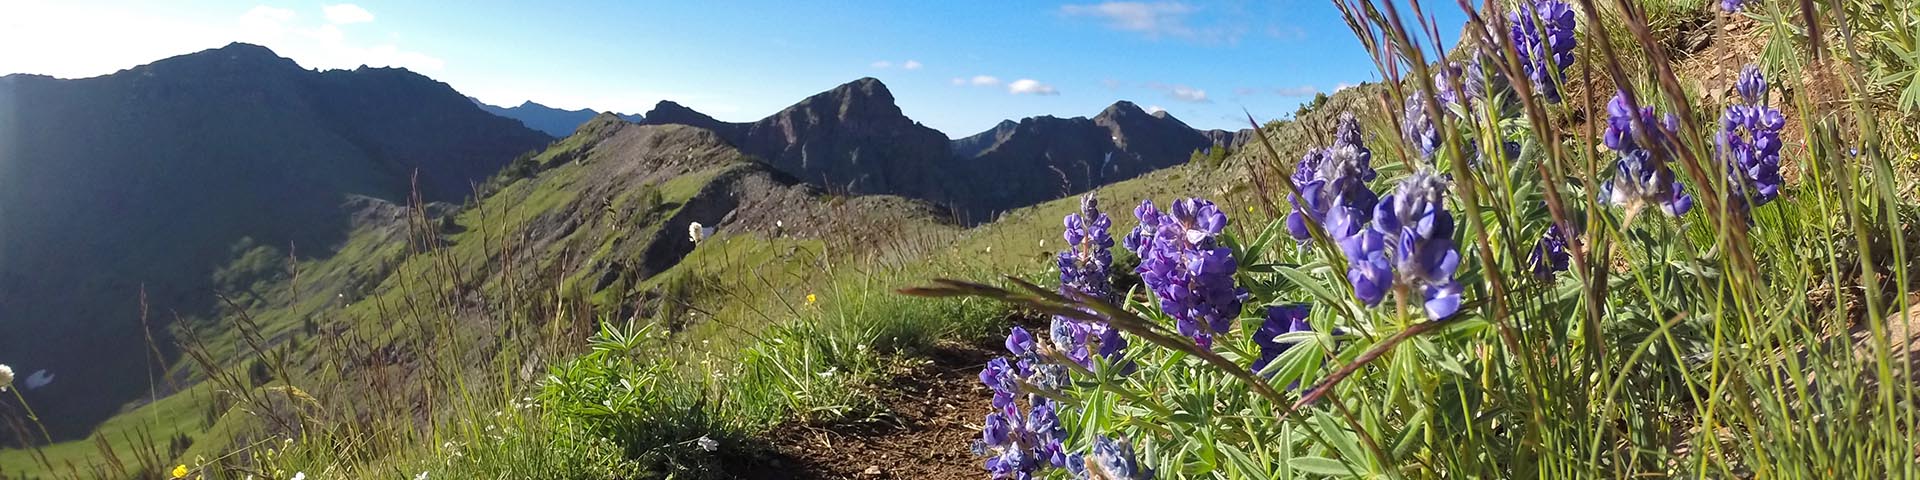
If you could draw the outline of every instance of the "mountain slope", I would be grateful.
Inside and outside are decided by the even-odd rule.
[[[230,247],[245,243],[290,248],[301,257],[322,253],[344,239],[349,217],[341,207],[351,194],[399,200],[416,185],[428,200],[456,200],[518,154],[546,143],[549,137],[480,110],[448,86],[405,70],[367,68],[345,71],[312,72],[257,45],[235,45],[171,58],[100,77],[66,80],[23,74],[0,78],[0,146],[0,329],[31,334],[0,335],[0,348],[17,369],[51,369],[62,380],[27,394],[58,437],[75,437],[146,390],[153,368],[143,330],[151,330],[162,350],[169,350],[168,320],[205,311],[213,304],[210,274],[237,254]],[[145,327],[140,317],[143,286],[152,325]]]
[[[508,170],[490,181],[490,192],[461,209],[430,205],[423,217],[394,202],[362,197],[353,198],[352,230],[337,254],[288,266],[300,276],[274,275],[224,286],[222,293],[246,311],[268,350],[287,353],[297,385],[330,406],[398,398],[422,399],[439,386],[418,380],[430,361],[422,342],[457,342],[473,375],[497,375],[503,371],[490,362],[520,346],[577,341],[597,327],[590,324],[552,324],[554,305],[602,312],[606,319],[640,318],[683,328],[704,328],[683,305],[697,305],[699,313],[724,310],[680,289],[715,281],[716,269],[739,269],[745,277],[725,280],[744,287],[753,275],[779,274],[772,281],[801,281],[818,272],[767,270],[766,265],[791,264],[787,257],[821,254],[829,239],[880,239],[954,230],[931,205],[890,196],[837,197],[776,170],[730,146],[712,131],[675,125],[636,125],[603,113],[546,150],[523,160],[529,168]],[[193,439],[193,451],[217,456],[232,438],[215,438],[258,421],[255,413],[236,408],[214,422],[147,423],[151,413],[141,409],[114,419],[119,433],[155,427],[162,442],[175,432]],[[224,318],[200,332],[212,361],[239,370],[257,355],[235,335],[236,311],[223,309]],[[695,222],[714,229],[714,238],[697,244],[687,234]],[[522,376],[544,371],[540,364],[513,364],[507,368]],[[156,407],[199,401],[165,397]],[[448,325],[461,334],[447,336],[436,325]]]
[[[526,126],[555,137],[564,137],[570,135],[577,127],[601,113],[590,109],[566,110],[547,106],[529,100],[515,107],[504,107],[487,104],[477,99],[469,97],[481,109],[499,116],[519,121]],[[643,117],[639,115],[615,114],[622,119],[631,122],[641,122]]]

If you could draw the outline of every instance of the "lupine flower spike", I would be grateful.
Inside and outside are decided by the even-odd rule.
[[[1744,210],[1764,205],[1777,198],[1782,181],[1780,174],[1780,135],[1785,119],[1781,112],[1766,105],[1767,84],[1764,77],[1757,65],[1747,65],[1736,80],[1736,91],[1742,102],[1727,106],[1722,119],[1722,128],[1716,133],[1716,148],[1728,176],[1730,204],[1732,208]]]
[[[1441,145],[1441,140],[1435,120],[1428,115],[1423,92],[1415,91],[1406,98],[1402,126],[1403,134],[1408,142],[1413,145],[1421,158],[1431,158]]]
[[[1350,113],[1342,113],[1333,145],[1323,149],[1310,150],[1296,166],[1293,178],[1301,194],[1291,199],[1294,207],[1287,219],[1288,232],[1296,239],[1303,241],[1312,239],[1308,221],[1319,222],[1331,240],[1337,242],[1359,231],[1369,221],[1378,198],[1366,185],[1379,175],[1371,166],[1371,153],[1363,142],[1358,120]]]
[[[1452,236],[1455,222],[1443,204],[1447,186],[1443,176],[1422,169],[1400,183],[1390,195],[1382,198],[1375,210],[1373,228],[1344,240],[1341,245],[1350,260],[1349,277],[1357,297],[1370,305],[1376,305],[1391,288],[1420,300],[1431,320],[1443,319],[1455,313],[1460,305],[1462,288],[1453,278],[1461,259]]]
[[[1645,206],[1657,206],[1671,216],[1682,216],[1691,208],[1693,201],[1667,164],[1678,148],[1675,138],[1679,119],[1673,115],[1657,116],[1653,107],[1644,105],[1637,113],[1628,107],[1623,92],[1615,95],[1608,105],[1609,117],[1602,141],[1618,154],[1615,177],[1601,185],[1603,193],[1612,203],[1628,208],[1630,212]],[[1636,132],[1633,119],[1636,115],[1647,131]],[[1652,144],[1641,144],[1638,133],[1642,133]]]
[[[1111,219],[1098,209],[1098,201],[1092,193],[1082,197],[1080,211],[1066,216],[1064,237],[1069,247],[1058,254],[1057,263],[1060,274],[1060,289],[1063,294],[1071,292],[1110,302],[1114,300],[1114,293],[1108,279],[1112,263],[1111,247],[1115,244],[1110,234]],[[1092,355],[1097,354],[1116,362],[1127,343],[1119,331],[1101,323],[1087,322],[1057,316],[1053,318],[1049,334],[1056,347],[1069,358],[1084,367],[1092,368]]]
[[[1076,462],[1070,464],[1069,468],[1072,478],[1082,480],[1148,480],[1154,478],[1154,471],[1139,464],[1132,446],[1123,438],[1112,438],[1102,435],[1095,438],[1091,455],[1075,458]]]
[[[1015,362],[1003,357],[992,359],[978,377],[994,392],[992,403],[994,410],[983,420],[982,437],[974,446],[975,453],[987,457],[985,467],[995,479],[1027,479],[1043,469],[1067,467],[1068,460],[1063,443],[1067,435],[1050,399],[1036,395],[1027,395],[1024,415],[1019,402],[1024,384],[1037,388],[1056,389],[1064,386],[1065,368],[1045,361],[1038,352],[1038,346],[1030,333],[1022,328],[1014,327],[1005,343]]]
[[[1511,40],[1518,52],[1523,70],[1534,88],[1550,103],[1558,103],[1561,99],[1558,82],[1574,61],[1575,34],[1576,22],[1571,6],[1566,2],[1555,0],[1539,0],[1530,2],[1525,1],[1509,16]]]
[[[1228,332],[1250,294],[1235,284],[1234,275],[1238,266],[1230,249],[1218,245],[1215,240],[1228,224],[1228,217],[1212,202],[1196,198],[1175,200],[1164,214],[1148,200],[1135,211],[1140,223],[1125,241],[1125,245],[1137,253],[1142,261],[1136,271],[1158,300],[1162,311],[1174,318],[1177,330],[1203,348],[1211,349],[1213,334]]]

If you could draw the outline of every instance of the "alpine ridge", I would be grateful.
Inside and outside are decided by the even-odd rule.
[[[733,145],[804,181],[851,194],[894,194],[927,200],[947,207],[970,224],[986,221],[1001,212],[1073,194],[1186,161],[1192,152],[1218,146],[1234,148],[1250,137],[1252,131],[1197,130],[1163,112],[1150,114],[1131,102],[1119,101],[1091,118],[1036,117],[1005,121],[982,133],[954,140],[907,117],[896,105],[892,93],[876,78],[862,78],[810,97],[758,121],[746,123],[724,122],[667,100],[645,114],[643,123],[689,125],[714,131]]]

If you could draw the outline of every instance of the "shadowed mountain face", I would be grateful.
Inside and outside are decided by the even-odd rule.
[[[235,245],[269,245],[305,258],[323,254],[346,234],[349,213],[341,207],[352,194],[403,202],[414,184],[426,200],[458,200],[518,154],[543,146],[550,137],[485,112],[446,85],[402,69],[362,68],[350,71],[310,71],[257,45],[233,44],[93,78],[66,80],[27,75],[0,77],[0,246],[0,332],[0,351],[17,371],[49,370],[61,380],[26,393],[57,438],[77,437],[129,401],[146,395],[151,378],[172,355],[171,319],[207,313],[212,302],[210,275],[235,257]],[[140,318],[142,288],[147,294],[150,328]],[[142,330],[151,330],[160,353],[151,353]]]
[[[526,101],[515,107],[503,107],[486,104],[477,99],[470,98],[481,109],[493,114],[518,121],[528,127],[555,137],[565,137],[573,133],[577,127],[593,118],[600,113],[590,109],[567,110],[551,107],[530,101]],[[641,115],[614,114],[623,120],[637,123],[642,121]]]
[[[895,103],[892,94],[878,79],[864,78],[807,98],[767,118],[751,123],[726,123],[671,102],[662,102],[645,116],[647,124],[680,124],[709,129],[721,134],[729,143],[806,182],[824,185],[831,190],[864,194],[899,194],[943,202],[954,200],[944,193],[940,174],[946,170],[948,143],[946,136],[905,116]]]
[[[1093,188],[1185,162],[1194,151],[1214,146],[1214,140],[1165,113],[1150,114],[1130,102],[1119,101],[1091,118],[1032,117],[1016,122],[1004,122],[985,132],[953,141],[956,161],[970,178],[961,194],[970,200],[967,211],[973,215],[988,215],[1082,192]],[[990,217],[974,217],[979,222]]]
[[[1195,150],[1244,142],[1246,132],[1198,131],[1164,113],[1150,114],[1129,102],[1119,102],[1092,118],[1037,117],[1004,122],[985,132],[951,142],[942,134],[911,120],[900,111],[884,84],[872,78],[864,78],[808,98],[769,117],[750,123],[724,122],[665,100],[645,115],[647,124],[682,124],[713,130],[733,145],[802,180],[845,192],[898,194],[946,205],[971,224],[989,220],[997,213],[1072,194],[1186,161]]]

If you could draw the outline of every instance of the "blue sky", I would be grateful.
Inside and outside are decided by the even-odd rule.
[[[350,68],[363,64],[411,68],[488,102],[512,106],[526,99],[558,107],[643,112],[661,99],[673,100],[727,121],[757,120],[810,94],[868,75],[889,85],[906,114],[955,138],[985,130],[1000,120],[1039,115],[1090,116],[1118,99],[1161,108],[1199,128],[1243,128],[1242,108],[1263,119],[1285,116],[1313,93],[1377,78],[1377,72],[1327,0],[1283,0],[1264,2],[833,2],[828,5],[781,1],[654,2],[470,2],[456,7],[415,1],[289,2],[85,2],[0,0],[0,73],[38,73],[70,78],[99,75],[166,57],[240,41],[263,44],[309,68]],[[1462,17],[1449,2],[1435,8],[1446,36],[1457,34]]]

